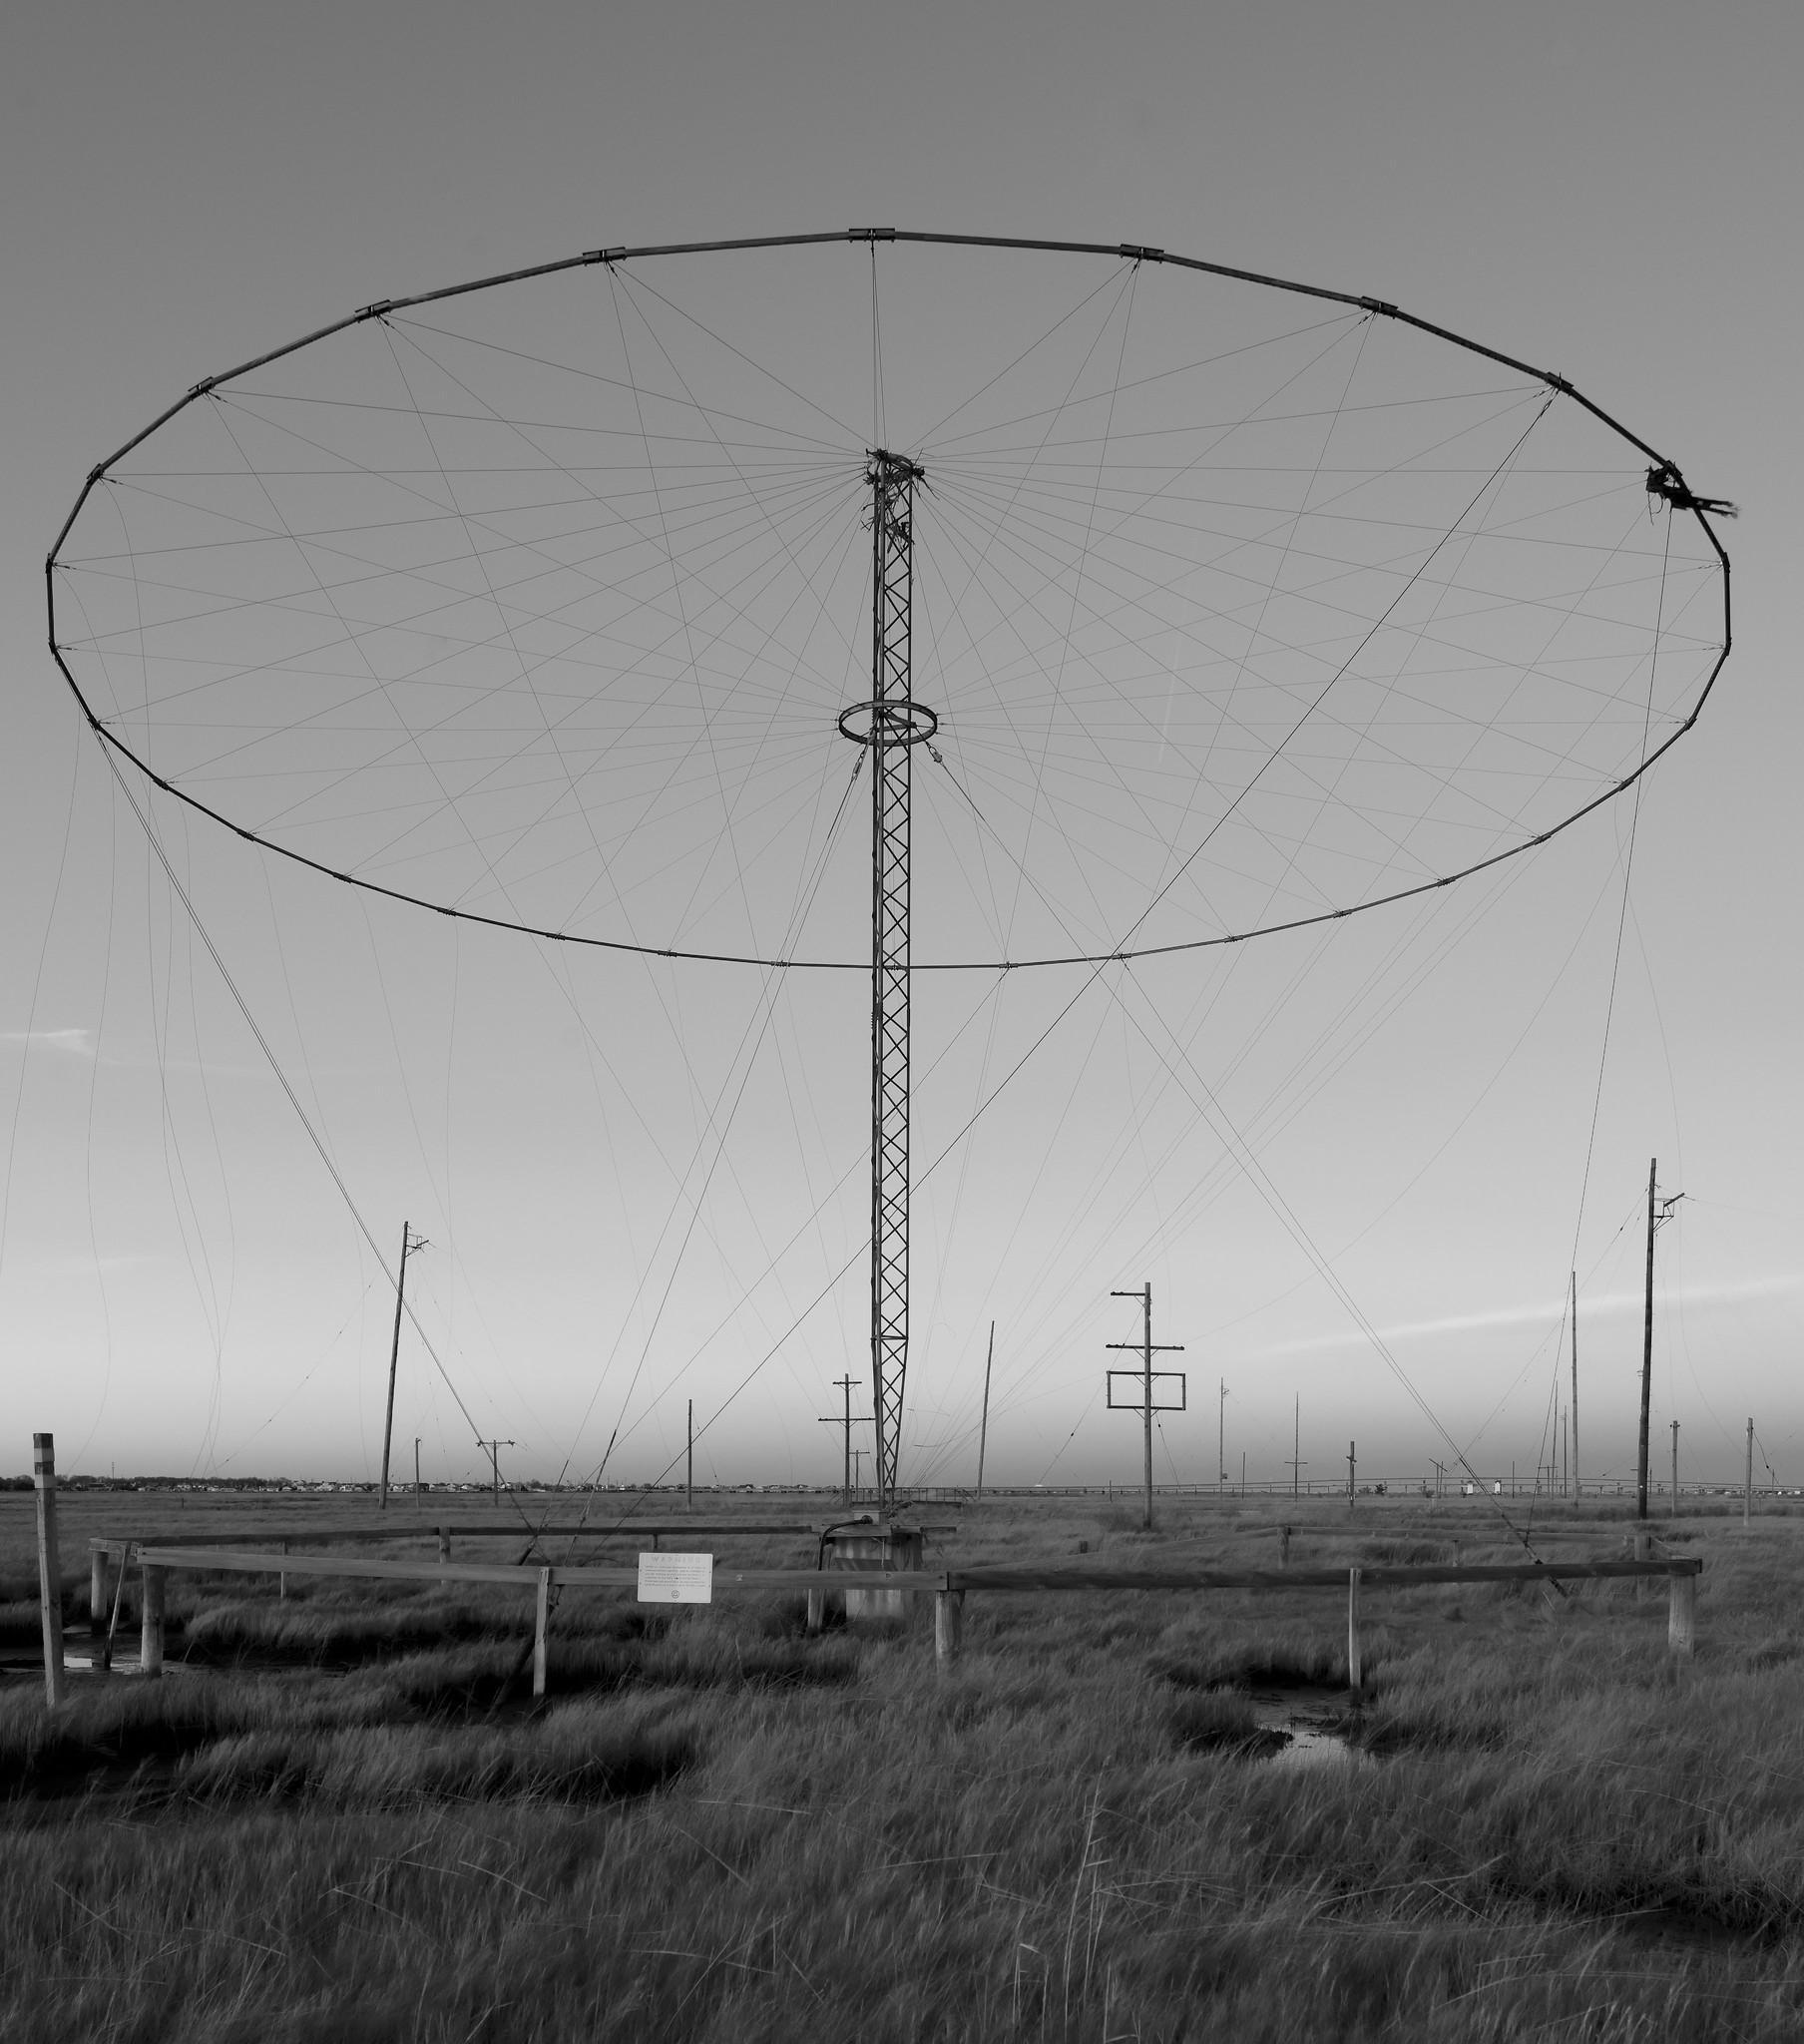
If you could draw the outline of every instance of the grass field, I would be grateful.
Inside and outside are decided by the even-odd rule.
[[[962,1662],[936,1673],[928,1599],[907,1623],[805,1635],[800,1597],[746,1596],[674,1613],[573,1594],[555,1615],[546,1703],[529,1698],[530,1599],[511,1591],[383,1584],[171,1578],[168,1677],[71,1678],[72,1702],[49,1720],[37,1670],[17,1659],[0,1685],[0,1788],[8,1833],[0,1912],[0,2031],[8,2040],[765,2039],[1794,2039],[1804,2034],[1804,1637],[1795,1594],[1804,1522],[1779,1515],[1665,1522],[1674,1550],[1704,1555],[1695,1660],[1668,1657],[1664,1590],[1605,1584],[1563,1599],[1485,1586],[1366,1593],[1367,1702],[1345,1713],[1346,1752],[1299,1768],[1255,1724],[1242,1692],[1252,1680],[1345,1680],[1344,1602],[1329,1591],[970,1596]],[[930,1547],[928,1565],[1088,1557],[1099,1564],[1276,1561],[1275,1505],[1172,1501],[1150,1537],[1127,1508],[1063,1501],[928,1510],[961,1526]],[[1361,1501],[1288,1510],[1298,1563],[1521,1558],[1485,1502]],[[340,1509],[318,1501],[67,1497],[62,1521],[68,1613],[86,1616],[86,1536],[308,1524]],[[30,1496],[0,1499],[0,1646],[36,1640]],[[1549,1554],[1619,1557],[1628,1519],[1543,1504],[1536,1531]],[[750,1564],[809,1565],[811,1542],[780,1536],[711,1544]],[[833,1517],[830,1501],[784,1500],[771,1518]]]

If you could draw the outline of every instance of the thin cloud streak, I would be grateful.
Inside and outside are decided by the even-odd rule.
[[[96,1054],[94,1030],[85,1027],[0,1031],[0,1043],[58,1052],[91,1060]]]
[[[1440,1335],[1524,1327],[1547,1329],[1560,1324],[1566,1304],[1558,1300],[1550,1304],[1508,1306],[1485,1311],[1390,1324],[1377,1330],[1388,1345]],[[1663,1307],[1686,1309],[1782,1295],[1804,1289],[1804,1274],[1789,1274],[1729,1283],[1694,1285],[1660,1293]],[[1314,1335],[1248,1352],[1247,1361],[1369,1347],[1368,1338],[1355,1327],[1342,1332]],[[1580,1319],[1642,1313],[1644,1295],[1637,1291],[1580,1296]]]

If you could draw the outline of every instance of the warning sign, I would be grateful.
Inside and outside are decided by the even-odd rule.
[[[710,1603],[713,1559],[711,1554],[643,1553],[639,1554],[638,1602]]]

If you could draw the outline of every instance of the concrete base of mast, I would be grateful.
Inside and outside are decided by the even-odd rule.
[[[868,1518],[829,1530],[822,1538],[822,1567],[851,1572],[917,1572],[924,1567],[925,1537],[923,1529],[892,1521]],[[848,1588],[843,1595],[847,1620],[905,1618],[911,1599],[906,1592],[884,1589],[860,1590]]]

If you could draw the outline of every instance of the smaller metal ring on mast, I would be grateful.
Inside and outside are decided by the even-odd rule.
[[[848,706],[837,719],[840,735],[857,744],[874,747],[910,746],[932,740],[939,728],[939,717],[930,707],[907,699],[893,699],[882,702],[866,702]],[[854,720],[866,720],[861,727]]]

